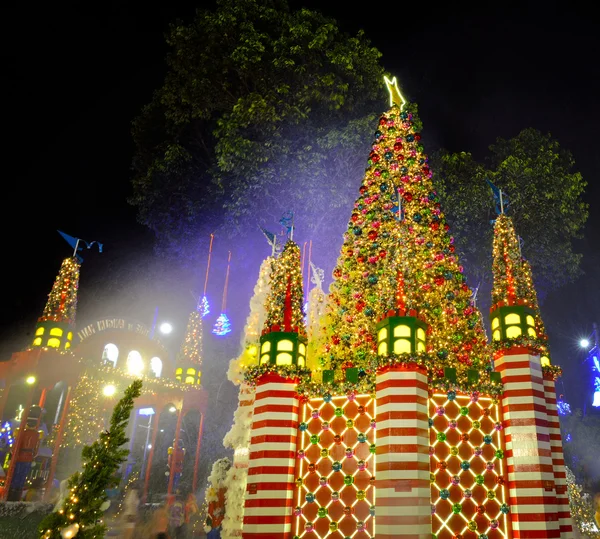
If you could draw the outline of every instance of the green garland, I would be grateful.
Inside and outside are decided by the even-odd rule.
[[[545,365],[547,366],[542,366],[542,371],[544,375],[548,375],[552,376],[553,380],[555,380],[561,376],[562,376],[562,369],[560,366],[556,365]]]
[[[325,383],[314,381],[310,379],[305,379],[300,382],[297,388],[297,393],[306,398],[322,398],[327,395],[334,396],[341,396],[351,394],[374,394],[375,390],[375,377],[371,374],[367,374],[356,383],[345,381],[335,381],[331,383]]]
[[[526,335],[521,335],[517,337],[509,339],[503,339],[499,341],[492,341],[491,345],[493,352],[505,351],[515,347],[519,347],[528,348],[535,352],[547,352],[547,342],[544,340]]]
[[[266,374],[277,374],[283,378],[292,379],[297,379],[301,380],[310,379],[312,372],[309,368],[296,365],[274,365],[269,363],[258,365],[254,365],[247,367],[244,373],[244,379],[246,383],[252,386],[256,385],[260,377]]]

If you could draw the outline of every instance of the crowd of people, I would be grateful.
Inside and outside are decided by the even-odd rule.
[[[200,521],[200,511],[194,494],[190,492],[185,496],[178,492],[174,495],[167,498],[164,503],[150,509],[151,515],[142,517],[141,505],[138,490],[134,484],[127,491],[124,499],[122,511],[114,524],[119,537],[123,539],[190,539],[202,537],[201,531],[202,527]]]

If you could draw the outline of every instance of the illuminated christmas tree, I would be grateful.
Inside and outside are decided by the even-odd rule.
[[[181,361],[185,360],[185,362],[195,364],[199,366],[202,364],[202,340],[203,336],[202,325],[202,318],[201,313],[195,310],[190,313],[184,340],[181,345],[178,359]]]
[[[198,308],[190,313],[184,339],[181,345],[180,351],[177,357],[176,379],[187,384],[199,384],[201,375],[200,367],[202,363],[202,342],[203,336],[202,315]]]
[[[109,430],[95,434],[97,439],[94,443],[83,448],[82,454],[83,468],[81,472],[76,472],[68,481],[69,492],[66,498],[61,502],[58,510],[50,514],[41,522],[39,529],[42,539],[58,539],[76,536],[81,539],[88,539],[105,537],[106,525],[101,518],[106,507],[107,500],[106,489],[112,486],[114,475],[125,460],[129,452],[125,445],[128,440],[126,436],[126,429],[134,404],[134,399],[140,395],[142,383],[139,379],[131,384],[120,401],[116,405],[111,418]]]
[[[518,237],[515,231],[512,219],[504,214],[500,214],[496,220],[494,228],[493,257],[492,272],[494,277],[492,292],[492,311],[502,310],[502,316],[492,316],[492,340],[496,342],[520,340],[525,344],[533,345],[540,350],[543,366],[550,363],[547,336],[541,315],[537,295],[533,281],[531,268],[529,264],[522,256]],[[515,320],[513,324],[506,323],[506,315],[513,316],[507,320]]]
[[[98,379],[83,373],[78,382],[70,406],[65,436],[62,443],[62,447],[79,447],[90,443],[97,438],[98,433],[105,429],[103,409],[106,399],[102,392],[103,385],[111,385],[107,380],[102,383]]]
[[[73,336],[72,329],[75,323],[77,303],[77,294],[80,271],[80,263],[74,256],[64,259],[50,293],[42,315],[38,320],[35,331],[35,335],[32,346],[37,347],[47,347],[63,349],[70,348]]]
[[[303,292],[300,247],[290,239],[285,245],[283,250],[276,262],[271,277],[271,289],[267,301],[267,315],[264,329],[272,331],[295,332],[306,336],[306,330],[303,309]]]
[[[345,236],[341,255],[335,268],[329,303],[328,323],[331,334],[323,361],[332,368],[361,367],[367,369],[377,352],[375,338],[377,320],[384,315],[390,301],[396,297],[390,287],[402,286],[409,291],[404,308],[409,311],[417,311],[428,327],[427,351],[435,360],[437,376],[443,374],[442,366],[456,367],[460,378],[467,367],[484,369],[488,364],[488,350],[480,315],[470,299],[472,295],[458,260],[447,223],[431,180],[432,173],[421,143],[420,126],[415,107],[406,105],[395,80],[387,82],[392,104],[389,111],[381,116],[364,177]],[[394,262],[398,254],[403,260]]]

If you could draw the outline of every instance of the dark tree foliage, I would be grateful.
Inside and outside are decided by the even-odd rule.
[[[172,24],[167,37],[170,48],[167,78],[132,126],[136,146],[132,203],[137,207],[139,220],[156,232],[160,250],[183,261],[197,255],[198,240],[202,232],[220,230],[237,235],[260,224],[272,227],[286,210],[294,210],[297,222],[316,237],[329,225],[330,218],[339,208],[347,215],[363,170],[377,116],[385,102],[381,56],[360,31],[355,37],[342,32],[335,21],[308,9],[292,11],[285,0],[219,0],[215,11],[199,11],[192,24]]]
[[[486,283],[491,277],[491,249],[493,228],[490,223],[496,216],[493,197],[486,178],[507,194],[510,203],[506,212],[513,219],[517,233],[522,239],[522,253],[531,263],[538,292],[541,298],[549,292],[574,280],[580,273],[581,254],[576,253],[574,240],[582,237],[583,228],[588,216],[588,206],[582,199],[586,184],[579,172],[574,171],[574,159],[569,151],[563,148],[549,135],[528,127],[509,140],[499,138],[491,148],[485,163],[476,162],[470,153],[438,152],[433,158],[434,182],[442,198],[442,203],[456,239],[456,244],[464,259],[467,272],[478,282]]]

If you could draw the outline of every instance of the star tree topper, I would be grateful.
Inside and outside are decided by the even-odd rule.
[[[395,75],[391,80],[384,76],[384,80],[388,91],[390,96],[390,107],[396,105],[402,110],[406,102],[399,89],[397,79]]]

